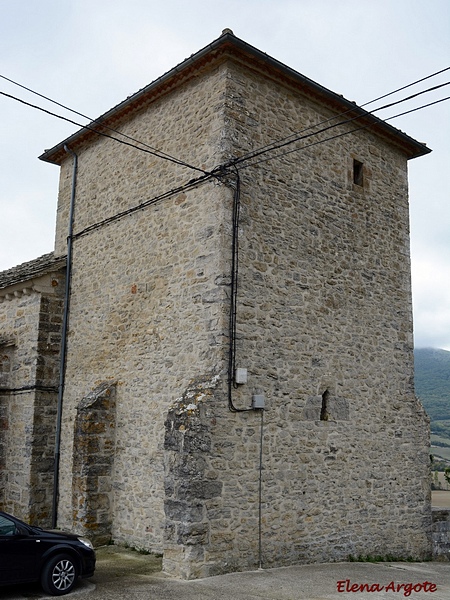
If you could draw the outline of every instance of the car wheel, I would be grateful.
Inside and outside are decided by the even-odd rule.
[[[41,577],[41,585],[45,592],[52,595],[61,595],[69,593],[73,588],[76,582],[78,575],[78,569],[76,561],[70,556],[65,554],[61,554],[53,557],[45,564]]]

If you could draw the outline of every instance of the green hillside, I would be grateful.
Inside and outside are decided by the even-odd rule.
[[[436,455],[449,455],[444,458],[450,459],[450,356],[450,352],[441,349],[422,348],[414,350],[415,362],[415,382],[416,394],[422,402],[431,420],[432,445],[441,447],[442,451],[435,451]]]

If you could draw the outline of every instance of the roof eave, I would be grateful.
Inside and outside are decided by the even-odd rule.
[[[66,256],[55,257],[54,253],[52,252],[0,272],[0,291],[15,285],[24,283],[62,269],[66,266]]]
[[[262,66],[281,75],[295,84],[318,100],[338,111],[360,117],[359,123],[364,123],[402,148],[408,159],[426,155],[432,151],[427,146],[364,110],[354,103],[324,87],[256,48],[227,31],[214,41],[163,75],[67,138],[52,148],[45,151],[38,159],[55,164],[60,164],[66,155],[65,146],[72,147],[86,141],[91,135],[95,135],[95,129],[102,130],[102,126],[107,126],[141,105],[149,98],[174,87],[205,65],[222,57],[226,54],[244,56],[251,59],[253,66]]]

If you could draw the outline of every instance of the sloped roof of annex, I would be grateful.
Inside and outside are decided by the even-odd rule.
[[[13,294],[21,291],[24,289],[33,289],[33,283],[45,276],[57,272],[62,271],[66,265],[66,256],[56,257],[52,252],[0,272],[0,300],[4,298],[7,294]]]

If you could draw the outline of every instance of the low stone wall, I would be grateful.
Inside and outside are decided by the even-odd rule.
[[[441,560],[450,561],[450,508],[432,508],[432,533],[433,555],[433,560]]]

